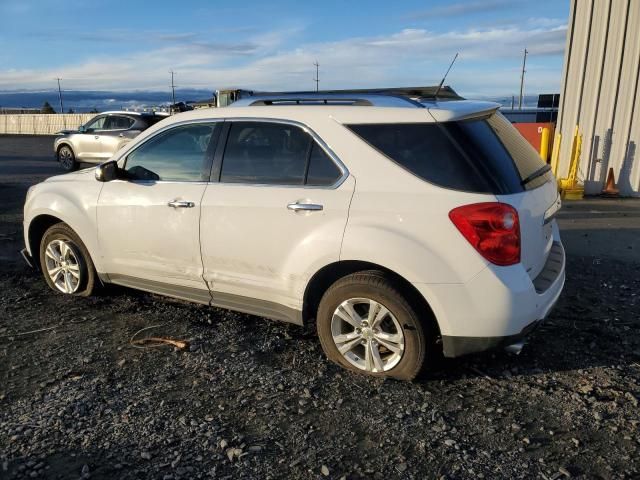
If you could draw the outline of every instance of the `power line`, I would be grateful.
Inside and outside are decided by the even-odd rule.
[[[313,80],[315,81],[316,85],[316,91],[319,91],[319,64],[317,60],[312,64],[316,67],[316,75],[314,79]]]
[[[61,78],[56,78],[58,85],[59,100],[60,106],[60,113],[64,113],[62,95],[61,90],[61,86],[60,84]]]

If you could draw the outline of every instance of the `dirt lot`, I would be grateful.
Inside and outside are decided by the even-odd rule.
[[[20,262],[22,206],[27,186],[60,171],[50,157],[51,137],[0,137],[0,479],[9,478],[305,478],[447,478],[640,478],[640,274],[640,201],[589,200],[565,205],[559,217],[568,254],[567,287],[557,308],[518,357],[499,352],[448,361],[439,372],[416,383],[375,380],[347,373],[325,360],[314,332],[249,316],[175,301],[126,289],[111,288],[90,299],[68,299],[49,290],[42,279]],[[144,350],[131,347],[128,340],[141,328],[158,326],[148,332],[191,340],[189,352],[166,347]]]

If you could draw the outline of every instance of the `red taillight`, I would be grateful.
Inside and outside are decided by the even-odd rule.
[[[520,243],[520,233],[518,213],[512,206],[506,204],[490,202],[467,205],[453,209],[449,214],[450,219],[471,245],[487,260],[497,265],[505,266],[519,263],[521,250]]]

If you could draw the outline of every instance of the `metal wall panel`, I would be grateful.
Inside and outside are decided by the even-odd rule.
[[[612,146],[611,159],[616,160],[614,168],[619,189],[626,194],[635,192],[639,194],[637,182],[634,186],[631,177],[634,165],[638,163],[635,153],[635,143],[639,140],[630,138],[630,130],[633,119],[640,111],[634,109],[638,90],[638,74],[640,62],[640,35],[638,29],[640,18],[640,0],[631,0],[627,17],[627,25],[623,59],[621,71],[618,103],[614,122],[614,140]]]
[[[579,168],[579,179],[584,182],[586,193],[600,193],[609,167],[613,168],[620,191],[625,195],[640,195],[640,160],[636,152],[640,127],[640,109],[638,96],[640,67],[640,0],[572,0],[562,89],[563,99],[559,113],[558,128],[562,135],[559,174],[564,177],[568,172],[574,129],[577,124],[583,136],[583,145]]]
[[[588,179],[600,174],[595,172],[600,163],[595,160],[602,145],[600,138],[596,133],[596,124],[602,101],[606,102],[611,93],[608,89],[603,91],[603,76],[605,69],[605,57],[610,19],[611,6],[609,2],[595,1],[592,18],[587,67],[585,75],[585,83],[583,91],[580,121],[580,128],[585,140],[583,144],[583,161],[578,173],[585,183],[585,190],[593,189],[600,191],[600,181],[593,185],[593,180]],[[602,28],[597,24],[602,18],[606,23]],[[568,154],[570,145],[566,147]]]
[[[630,169],[630,173],[629,177],[630,183],[629,187],[637,196],[640,191],[640,85],[636,85],[634,109],[629,130],[628,151],[626,161],[626,167]],[[638,72],[639,81],[640,83],[640,66]],[[636,21],[640,21],[639,17]]]
[[[568,63],[565,64],[565,86],[570,84],[571,88],[564,88],[562,92],[563,98],[561,112],[561,131],[564,139],[561,144],[560,157],[562,159],[569,157],[571,148],[571,140],[578,117],[581,104],[583,81],[587,56],[583,53],[588,49],[589,31],[589,26],[591,22],[592,0],[584,0],[573,6],[572,11],[574,18],[572,19],[573,29],[568,37],[570,41],[567,47],[569,51]],[[561,164],[558,172],[563,172]],[[567,131],[572,132],[567,135]]]

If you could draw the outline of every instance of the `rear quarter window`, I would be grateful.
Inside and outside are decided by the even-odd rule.
[[[524,191],[523,180],[544,166],[536,152],[505,118],[497,113],[487,117],[461,121],[434,123],[388,124],[371,124],[347,125],[351,130],[363,140],[402,167],[426,181],[445,188],[480,193],[508,194]],[[539,182],[532,182],[532,186],[539,186]],[[540,178],[543,184],[549,178]]]
[[[144,116],[142,119],[142,128],[145,129],[150,127],[169,117],[162,116],[158,115],[150,115],[148,116]]]

